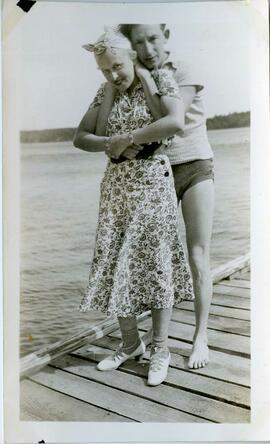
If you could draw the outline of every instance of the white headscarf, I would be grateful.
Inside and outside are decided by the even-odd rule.
[[[117,49],[126,49],[130,50],[132,49],[130,41],[120,33],[115,31],[114,28],[104,27],[105,32],[100,36],[94,44],[86,44],[82,46],[85,50],[92,52],[97,55],[104,53],[108,49],[113,53],[115,53]]]

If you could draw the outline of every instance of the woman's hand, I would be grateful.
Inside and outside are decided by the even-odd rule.
[[[105,100],[109,100],[113,102],[117,91],[116,87],[111,82],[107,82],[104,87],[104,98]]]
[[[151,75],[147,68],[138,61],[135,65],[135,72],[139,79],[145,78],[149,78]]]
[[[106,128],[108,120],[109,115],[112,109],[115,98],[116,91],[117,91],[115,87],[112,83],[108,82],[104,84],[104,97],[100,106],[96,123],[95,134],[98,136],[104,136],[106,133]]]

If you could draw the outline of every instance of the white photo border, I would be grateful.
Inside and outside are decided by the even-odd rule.
[[[19,255],[20,235],[20,168],[19,161],[20,145],[19,140],[20,118],[17,111],[20,94],[20,82],[18,69],[13,70],[16,54],[12,50],[12,36],[4,33],[3,48],[3,81],[4,85],[3,104],[4,130],[3,146],[4,190],[4,294],[4,377],[5,442],[14,443],[38,442],[43,439],[46,443],[55,442],[118,442],[158,442],[223,441],[257,441],[270,440],[270,423],[269,419],[270,399],[270,367],[269,356],[270,324],[269,320],[270,308],[269,290],[270,286],[269,259],[267,255],[270,248],[269,222],[270,218],[269,179],[270,163],[269,144],[268,29],[268,0],[236,1],[229,0],[228,7],[241,8],[251,22],[251,78],[250,82],[251,94],[251,224],[252,304],[252,405],[251,409],[252,419],[250,424],[162,424],[137,424],[107,423],[103,425],[99,423],[73,422],[27,422],[19,420],[19,307],[20,259]],[[104,23],[127,22],[142,23],[173,23],[183,7],[183,2],[176,3],[136,4],[132,3],[110,4],[109,8],[104,7],[104,3],[88,5],[96,19]],[[214,9],[219,8],[220,0],[193,4],[184,2],[191,7]],[[22,16],[18,20],[25,20],[26,16]]]

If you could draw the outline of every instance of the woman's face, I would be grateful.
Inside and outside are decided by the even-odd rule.
[[[95,56],[99,68],[102,72],[108,82],[112,83],[119,91],[124,91],[128,89],[132,84],[135,78],[134,63],[130,51],[126,50],[116,50],[115,53],[111,52],[108,48],[103,54]]]

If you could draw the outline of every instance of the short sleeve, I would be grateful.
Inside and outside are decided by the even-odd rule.
[[[101,105],[102,102],[104,98],[104,91],[105,83],[103,83],[99,88],[95,96],[88,109],[89,110]]]
[[[197,92],[201,91],[204,87],[203,82],[195,67],[190,64],[183,62],[177,62],[175,63],[176,69],[174,75],[174,77],[179,87],[184,86],[192,86],[196,87]]]
[[[180,99],[181,97],[178,86],[176,82],[173,77],[172,73],[166,69],[157,69],[159,70],[152,71],[152,76],[156,84],[157,90],[158,91],[156,91],[158,95],[163,96],[175,97]]]

